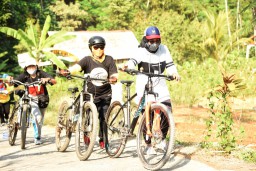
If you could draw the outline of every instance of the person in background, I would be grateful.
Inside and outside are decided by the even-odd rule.
[[[41,132],[43,124],[44,116],[47,108],[43,108],[39,106],[38,101],[38,96],[44,94],[44,95],[48,95],[48,93],[46,85],[48,82],[51,86],[57,83],[55,79],[49,74],[48,73],[41,70],[39,68],[36,61],[32,59],[32,60],[27,61],[24,68],[24,72],[17,76],[15,79],[23,83],[27,82],[30,83],[40,80],[41,80],[42,84],[35,85],[31,85],[29,88],[29,96],[33,99],[30,103],[31,107],[31,112],[34,117],[33,118],[34,137],[34,141],[36,145],[40,145],[42,143],[41,138]],[[18,85],[14,85],[15,87]]]
[[[10,107],[11,95],[13,92],[13,86],[12,86],[6,81],[5,81],[8,76],[8,74],[4,74],[0,76],[0,111],[1,123],[3,126],[6,122],[8,125],[9,119]]]
[[[144,35],[140,43],[136,56],[130,58],[128,62],[121,67],[122,70],[127,69],[133,69],[138,65],[138,70],[142,70],[144,72],[158,74],[162,74],[166,71],[167,75],[173,76],[173,78],[177,81],[181,80],[168,48],[165,45],[161,44],[161,37],[160,32],[158,28],[154,26],[151,26],[145,29]],[[147,98],[145,109],[146,116],[150,115],[149,114],[151,103],[160,102],[170,107],[171,109],[171,104],[170,93],[167,86],[165,78],[161,78],[155,77],[151,80],[153,81],[153,86],[154,92],[158,93],[156,100],[152,98]],[[147,128],[146,135],[150,137],[154,134],[156,134],[162,137],[162,142],[157,147],[166,150],[166,144],[165,139],[166,135],[162,135],[162,132],[167,132],[160,129],[160,119],[161,119],[159,111],[155,111],[154,117],[153,128],[154,133],[150,131],[149,126],[149,119],[146,117]],[[139,104],[139,102],[143,95],[143,91],[147,82],[148,78],[146,75],[140,74],[142,75],[137,75],[136,82],[136,88],[137,96],[136,100]],[[155,150],[151,145],[151,139],[145,141],[148,145],[146,152],[148,154],[156,154]]]
[[[105,54],[104,50],[106,45],[105,39],[100,36],[94,36],[89,39],[89,48],[91,52],[91,56],[86,56],[79,61],[78,63],[71,67],[67,70],[60,70],[60,74],[65,76],[70,73],[72,74],[76,72],[82,72],[85,74],[89,74],[93,78],[108,79],[110,83],[105,83],[105,84],[100,81],[93,81],[88,83],[88,92],[94,95],[94,102],[97,108],[99,115],[100,124],[99,135],[99,144],[101,149],[106,148],[103,139],[103,127],[106,127],[105,120],[105,115],[110,104],[112,96],[112,92],[111,85],[117,82],[118,74],[114,59],[110,56]],[[85,134],[84,139],[85,143],[90,143],[90,139]]]

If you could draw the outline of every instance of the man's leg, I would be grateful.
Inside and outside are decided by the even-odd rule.
[[[8,102],[6,103],[4,103],[3,106],[3,111],[5,122],[8,123],[9,121],[10,105],[10,103]]]
[[[0,114],[1,124],[5,123],[4,122],[4,114],[3,107],[3,103],[0,103]]]
[[[31,112],[33,116],[32,122],[33,124],[34,132],[35,144],[41,144],[41,130],[42,126],[43,118],[42,114],[39,108],[37,103],[33,102],[31,102]]]

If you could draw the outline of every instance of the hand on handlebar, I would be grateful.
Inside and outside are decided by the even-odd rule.
[[[49,81],[52,79],[48,78],[41,78],[41,82],[42,84],[46,84],[50,82]]]
[[[128,68],[128,65],[126,64],[122,64],[124,65],[121,65],[117,68],[121,71],[123,71]]]
[[[170,76],[172,76],[174,80],[179,81],[181,80],[181,78],[178,73],[175,73]]]
[[[68,70],[64,69],[60,69],[59,72],[59,74],[66,77],[66,76],[70,75],[70,72]]]
[[[117,82],[117,78],[115,77],[110,77],[109,79],[109,83],[112,84],[113,84]]]

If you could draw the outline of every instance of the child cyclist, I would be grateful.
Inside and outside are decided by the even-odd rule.
[[[28,82],[26,83],[31,83],[36,81],[41,80],[42,84],[33,85],[29,86],[29,96],[33,99],[30,103],[31,107],[31,112],[33,116],[34,140],[34,141],[36,145],[40,145],[42,143],[41,138],[41,132],[43,124],[44,117],[48,103],[46,104],[39,103],[39,95],[44,95],[48,96],[48,93],[46,85],[48,82],[51,86],[57,83],[55,79],[49,74],[39,69],[37,62],[33,59],[31,59],[26,62],[24,69],[24,72],[17,76],[15,79],[23,83]],[[15,83],[14,87],[18,86]]]

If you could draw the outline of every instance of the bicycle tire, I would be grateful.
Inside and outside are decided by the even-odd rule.
[[[120,102],[118,101],[114,101],[109,107],[109,108],[106,114],[107,131],[103,131],[108,134],[107,135],[106,151],[109,156],[113,158],[115,158],[119,157],[122,153],[125,147],[127,140],[127,136],[123,136],[121,131],[119,130],[124,130],[125,128],[125,116],[123,108]]]
[[[75,149],[77,156],[81,162],[82,161],[87,160],[90,156],[93,150],[93,149],[96,139],[98,131],[99,124],[98,117],[98,112],[96,107],[94,103],[92,102],[87,102],[83,104],[83,111],[82,116],[79,120],[76,126],[75,143]]]
[[[148,145],[147,144],[145,140],[146,122],[146,117],[144,113],[143,116],[140,122],[138,130],[137,141],[137,152],[140,159],[144,167],[145,168],[151,170],[157,170],[163,167],[168,160],[169,160],[174,147],[175,139],[175,125],[173,116],[170,108],[169,108],[163,104],[159,103],[155,103],[151,105],[151,112],[152,114],[155,109],[160,109],[162,113],[161,116],[161,130],[163,130],[162,127],[163,127],[167,128],[165,124],[168,124],[168,128],[167,131],[169,132],[164,132],[162,133],[166,135],[164,140],[166,141],[166,148],[165,150],[161,150],[156,148],[158,142],[156,141],[154,137],[150,138],[151,144],[154,149],[156,149],[156,154],[154,155],[149,155],[145,154],[145,151]],[[151,126],[152,124],[152,118],[151,120]],[[151,128],[152,130],[152,125]],[[153,144],[156,143],[155,145]]]
[[[71,109],[69,104],[66,100],[61,103],[58,113],[58,117],[55,132],[55,143],[58,151],[61,152],[65,152],[68,147],[71,139],[72,133],[72,132],[69,119],[69,114]]]
[[[11,114],[8,127],[9,135],[9,139],[8,137],[9,143],[12,147],[15,143],[17,135],[18,129],[17,121],[16,123],[18,116],[17,118],[18,114],[18,102],[14,104]]]
[[[27,121],[28,111],[29,113],[28,109],[28,105],[26,104],[24,104],[22,108],[21,123],[21,149],[25,149],[26,138],[27,128]]]

